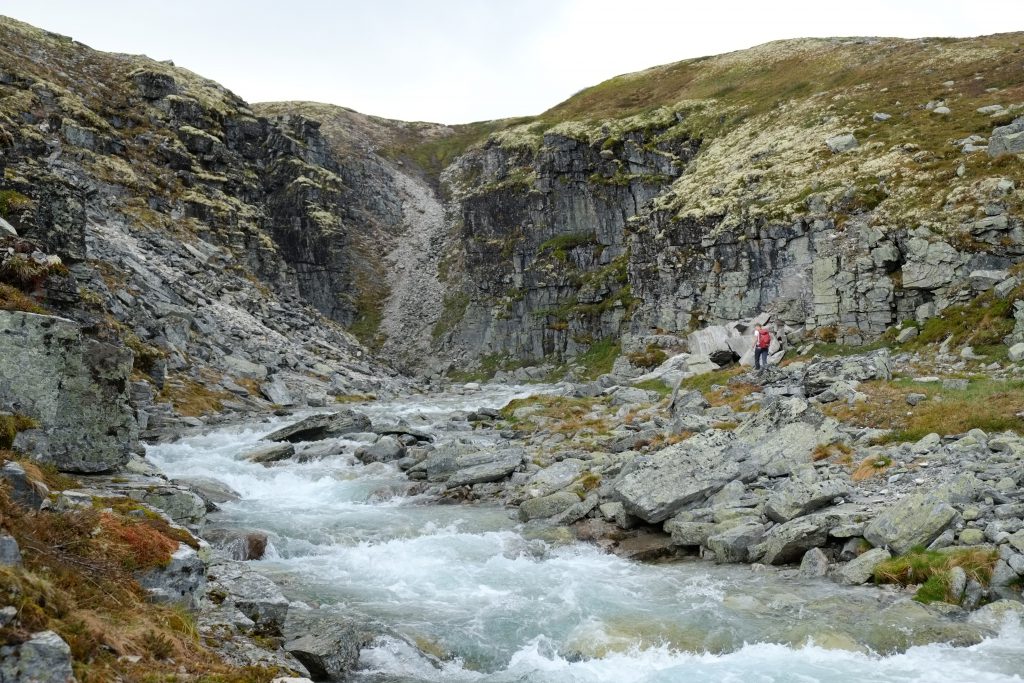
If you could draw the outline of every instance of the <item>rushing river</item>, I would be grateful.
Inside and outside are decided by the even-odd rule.
[[[368,682],[428,681],[517,682],[878,682],[1024,682],[1024,633],[1019,624],[1007,624],[999,636],[963,649],[940,643],[913,647],[902,653],[882,657],[862,645],[878,640],[877,625],[856,623],[859,615],[881,608],[882,592],[873,588],[841,588],[830,582],[799,580],[737,567],[718,567],[704,563],[638,564],[605,553],[589,545],[560,541],[516,522],[503,508],[431,505],[422,500],[382,496],[378,492],[404,483],[404,476],[389,465],[364,466],[349,455],[270,468],[237,459],[239,455],[290,418],[224,429],[149,449],[149,456],[170,476],[209,476],[223,481],[241,494],[241,501],[224,505],[217,524],[267,531],[273,542],[272,558],[259,562],[259,569],[281,583],[291,598],[369,615],[446,658],[440,671],[400,639],[385,639],[363,651],[361,679]],[[405,417],[418,428],[435,429],[454,411],[501,406],[524,389],[487,387],[472,396],[441,396],[358,406],[378,423]],[[483,444],[494,435],[476,434]]]

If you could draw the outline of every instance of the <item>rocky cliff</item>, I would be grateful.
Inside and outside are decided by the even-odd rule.
[[[19,232],[68,261],[105,263],[102,277],[73,276],[143,342],[164,352],[170,372],[183,372],[197,358],[218,372],[242,367],[206,320],[232,316],[211,304],[224,304],[267,331],[243,335],[241,360],[279,371],[313,368],[316,359],[285,360],[295,330],[317,330],[339,361],[362,352],[328,320],[353,331],[382,360],[408,372],[561,363],[581,354],[643,349],[702,327],[768,311],[799,334],[856,344],[870,341],[901,320],[920,323],[978,294],[999,274],[1024,255],[1021,203],[1021,33],[961,40],[827,39],[786,41],[719,56],[681,62],[607,80],[536,117],[458,126],[390,121],[308,101],[249,106],[222,87],[169,64],[93,51],[68,39],[5,20],[0,85],[4,154],[4,216]],[[360,379],[343,387],[356,392],[372,372],[357,363]]]
[[[361,322],[360,302],[378,294],[377,260],[365,257],[402,213],[394,192],[369,192],[386,174],[359,159],[344,164],[320,131],[321,124],[297,114],[263,117],[222,87],[177,67],[140,57],[99,53],[68,39],[7,19],[0,20],[0,169],[2,309],[56,314],[75,322],[88,339],[132,348],[135,374],[132,395],[145,430],[174,422],[170,412],[197,415],[278,405],[323,405],[326,394],[345,395],[395,390],[405,386],[392,371],[369,359],[363,346],[342,328]],[[0,410],[12,410],[17,397],[5,391]]]

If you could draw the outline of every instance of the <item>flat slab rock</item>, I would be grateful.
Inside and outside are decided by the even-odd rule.
[[[371,425],[370,419],[364,415],[351,410],[346,410],[338,413],[321,414],[310,416],[298,422],[268,434],[262,440],[280,442],[286,441],[293,443],[322,440],[336,437],[351,433],[370,431]]]

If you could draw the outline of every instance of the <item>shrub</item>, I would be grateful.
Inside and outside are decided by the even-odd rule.
[[[668,357],[664,351],[653,344],[649,344],[645,350],[631,353],[627,356],[632,364],[638,367],[649,369],[656,368],[666,361]]]

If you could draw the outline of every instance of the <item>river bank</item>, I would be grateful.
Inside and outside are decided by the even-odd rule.
[[[669,680],[683,668],[707,671],[708,680],[717,680],[733,666],[737,673],[752,661],[777,660],[771,680],[793,680],[782,662],[804,666],[820,680],[841,680],[870,671],[879,680],[917,680],[954,645],[959,660],[1002,661],[993,668],[953,674],[948,662],[937,664],[954,680],[976,680],[980,672],[994,680],[1012,680],[1022,660],[1014,645],[1021,634],[987,608],[970,616],[958,608],[919,605],[905,590],[848,587],[789,569],[727,567],[695,560],[639,564],[579,543],[567,527],[542,520],[520,523],[517,511],[496,504],[514,487],[484,482],[469,485],[469,496],[420,480],[409,481],[394,463],[365,462],[368,436],[336,440],[339,453],[303,462],[286,461],[267,467],[240,458],[286,420],[278,419],[260,426],[236,427],[151,448],[149,457],[174,476],[216,476],[241,494],[212,517],[218,525],[241,531],[261,530],[269,537],[270,555],[252,565],[278,582],[301,611],[314,606],[345,622],[377,623],[377,640],[369,639],[359,658],[366,680],[560,680],[571,674],[583,680]],[[438,398],[355,406],[371,415],[375,426],[406,420],[406,429],[433,437],[431,454],[468,442],[495,450],[529,442],[508,429],[474,428],[467,418],[536,389],[490,394],[488,386]],[[444,499],[477,498],[473,505],[435,505]],[[543,387],[547,397],[567,388]],[[537,465],[530,479],[550,470]],[[296,443],[299,458],[307,447]]]

